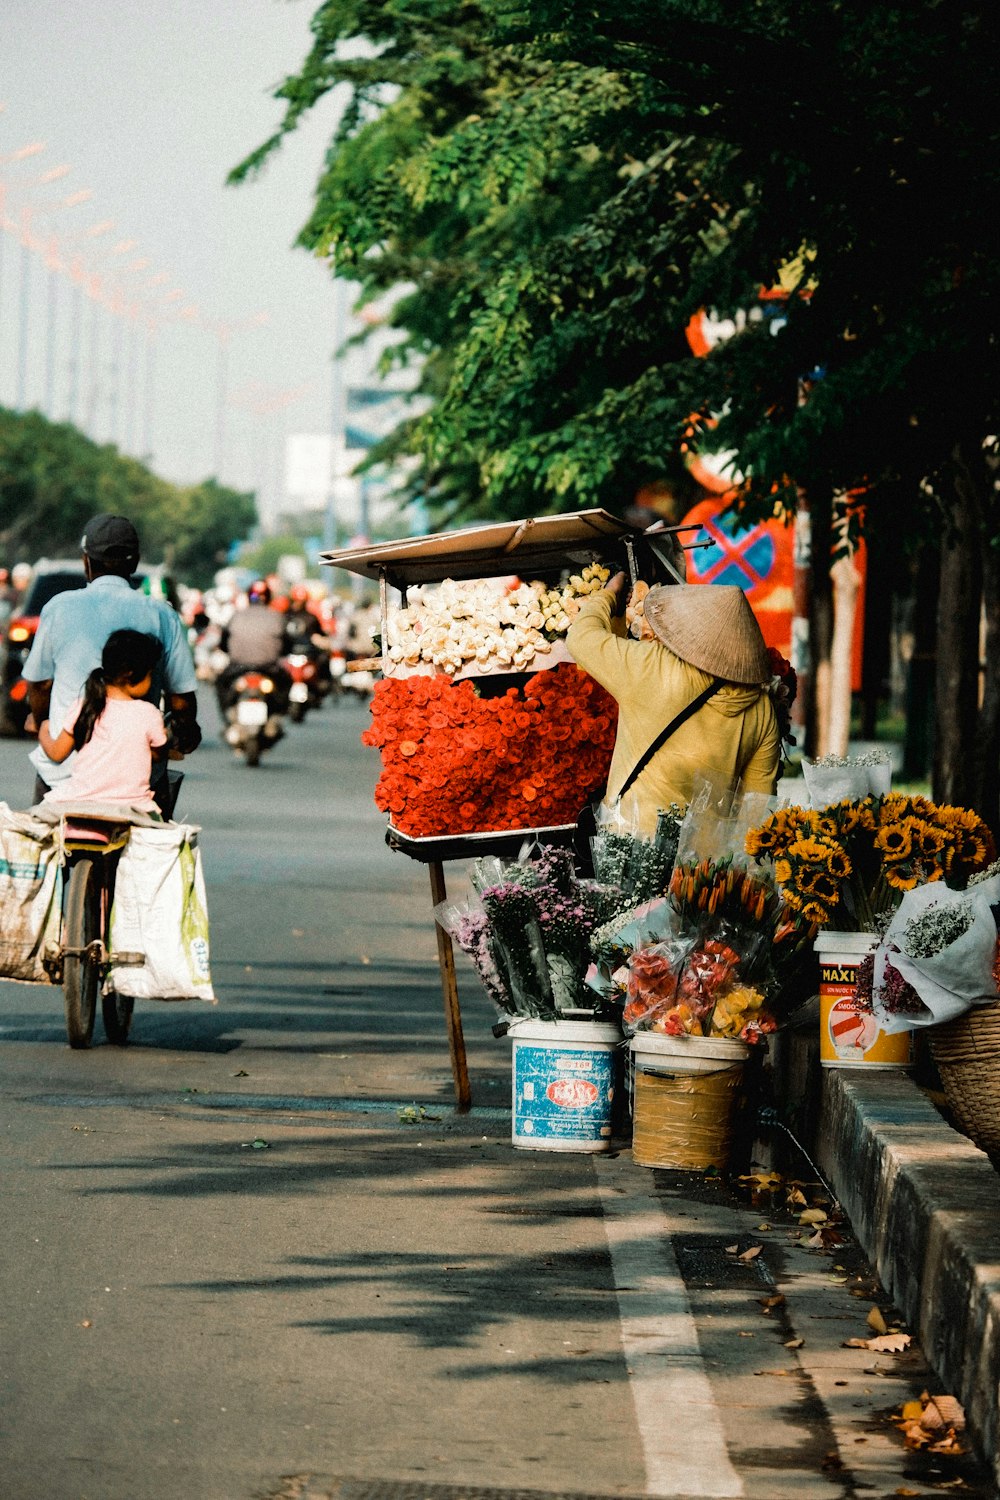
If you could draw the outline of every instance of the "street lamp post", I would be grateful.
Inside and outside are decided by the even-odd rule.
[[[216,338],[217,346],[215,423],[213,457],[213,468],[216,479],[221,482],[226,456],[226,417],[229,345],[233,334],[265,325],[269,322],[269,314],[262,310],[240,321],[219,321],[206,325]]]

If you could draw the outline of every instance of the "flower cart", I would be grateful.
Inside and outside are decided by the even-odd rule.
[[[515,856],[526,837],[547,844],[571,844],[580,812],[605,782],[614,741],[615,703],[573,663],[562,640],[579,598],[602,587],[612,568],[649,582],[684,581],[683,549],[675,527],[645,534],[601,509],[480,526],[323,554],[321,562],[378,582],[382,628],[373,665],[382,672],[372,703],[373,723],[362,739],[382,752],[382,771],[374,798],[388,817],[387,842],[394,849],[428,865],[433,907],[447,900],[443,863],[493,854]],[[451,936],[437,921],[436,934],[457,1107],[467,1110],[471,1101]]]

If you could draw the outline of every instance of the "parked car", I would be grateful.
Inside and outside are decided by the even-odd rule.
[[[22,676],[22,669],[33,642],[41,610],[50,599],[60,592],[84,587],[86,583],[82,560],[78,559],[42,559],[35,566],[22,598],[4,627],[2,662],[0,666],[0,735],[15,736],[22,734],[28,713],[27,686]],[[131,581],[132,587],[154,597],[164,598],[176,608],[179,601],[174,580],[161,568],[140,566]]]

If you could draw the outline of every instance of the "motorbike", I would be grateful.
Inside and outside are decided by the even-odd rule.
[[[249,767],[258,766],[261,754],[279,741],[284,733],[282,717],[288,703],[289,687],[283,669],[279,667],[272,670],[242,669],[222,688],[220,705],[225,720],[224,739],[243,757]]]
[[[301,722],[308,710],[319,707],[333,686],[330,673],[324,670],[326,653],[307,639],[295,643],[290,651],[280,661],[290,680],[288,716],[294,722]]]

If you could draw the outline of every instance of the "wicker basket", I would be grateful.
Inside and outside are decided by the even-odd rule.
[[[933,1058],[938,1068],[947,1102],[958,1126],[996,1165],[1000,1164],[1000,1002],[974,1007],[952,1021],[930,1028],[928,1038]]]

